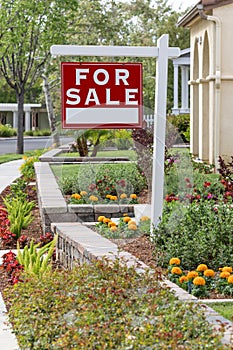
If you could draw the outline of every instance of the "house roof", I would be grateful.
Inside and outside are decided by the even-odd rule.
[[[178,26],[189,27],[189,24],[198,17],[199,17],[199,11],[198,6],[202,5],[204,11],[210,11],[214,9],[215,8],[227,5],[233,3],[233,0],[201,0],[199,1],[198,1],[194,7],[193,7],[179,19],[177,24]]]

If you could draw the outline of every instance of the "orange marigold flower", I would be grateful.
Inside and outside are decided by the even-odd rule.
[[[118,199],[117,196],[112,196],[111,195],[110,200],[115,201]]]
[[[98,201],[98,197],[97,197],[93,195],[92,194],[89,198],[90,201],[94,201],[94,202]]]
[[[179,282],[182,283],[189,281],[188,280],[187,276],[182,276],[179,278]]]
[[[110,199],[112,197],[110,196],[112,195],[108,194],[107,193],[106,198]]]
[[[199,266],[198,264],[197,271],[199,272],[203,272],[208,269],[207,265],[205,264],[200,264]]]
[[[214,270],[210,269],[208,269],[204,271],[204,276],[209,277],[214,277],[215,275],[215,274]]]
[[[195,277],[193,281],[193,284],[199,286],[204,286],[206,283],[205,279],[202,277]]]
[[[137,229],[137,225],[133,224],[129,224],[131,225],[128,225],[128,229],[131,230],[132,230],[136,231]]]
[[[230,276],[230,272],[226,271],[222,271],[220,274],[220,278],[228,278]]]
[[[147,216],[142,216],[140,219],[140,221],[146,221],[151,219]]]
[[[111,232],[117,231],[117,227],[116,226],[112,226],[110,229],[110,231],[113,231]]]
[[[227,280],[229,284],[233,284],[233,275],[230,275]]]
[[[117,226],[115,222],[111,221],[108,223],[108,227]]]
[[[178,267],[173,267],[171,271],[172,274],[181,275],[182,274],[182,270]]]
[[[188,271],[187,277],[188,279],[192,279],[198,276],[198,272],[196,271],[190,271],[189,273]]]
[[[169,262],[170,265],[180,265],[180,261],[181,262],[179,258],[171,258]]]
[[[132,219],[128,216],[125,216],[123,219],[124,222],[126,223],[130,221]]]
[[[103,221],[106,225],[107,224],[112,220],[109,218],[104,218]]]
[[[121,200],[122,199],[123,199],[127,198],[127,194],[123,193],[120,195]]]
[[[105,216],[99,216],[98,218],[98,222],[103,222],[103,221],[105,218]]]
[[[129,222],[128,220],[128,225],[132,225],[130,224],[134,225],[137,225],[135,221],[134,220],[130,220]]]
[[[132,199],[136,199],[137,197],[137,195],[135,194],[131,194],[130,197]]]
[[[233,269],[232,271],[232,267],[228,266],[226,266],[222,268],[222,272],[227,272],[232,273]]]
[[[78,200],[82,198],[81,197],[80,194],[76,193],[74,194],[73,195],[72,193],[71,198],[74,198]]]
[[[87,192],[85,191],[81,191],[80,194],[82,196],[86,196],[87,194]]]

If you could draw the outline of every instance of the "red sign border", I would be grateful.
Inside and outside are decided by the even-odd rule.
[[[143,118],[143,96],[142,92],[143,88],[142,81],[142,63],[122,62],[61,62],[61,87],[62,109],[62,129],[137,129],[142,128]],[[64,81],[63,66],[68,65],[66,64],[73,65],[86,65],[84,64],[93,65],[121,65],[125,66],[130,65],[132,66],[135,65],[139,66],[140,70],[140,90],[139,95],[140,99],[140,103],[138,107],[139,117],[137,123],[122,124],[118,123],[112,124],[105,124],[101,123],[95,124],[90,124],[85,123],[79,124],[66,124],[66,118],[64,98],[65,94],[63,84],[62,82]]]

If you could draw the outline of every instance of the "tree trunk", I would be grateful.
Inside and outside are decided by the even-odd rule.
[[[52,135],[52,142],[55,147],[60,146],[60,138],[58,132],[57,133],[55,114],[54,116],[54,111],[53,107],[52,98],[50,93],[50,89],[47,77],[44,73],[42,76],[43,80],[43,91],[45,95],[46,106],[48,115],[48,117],[50,128]]]
[[[97,140],[94,145],[93,151],[92,152],[91,157],[96,157],[98,151],[100,140],[100,135],[97,139]]]
[[[23,131],[24,111],[24,92],[21,91],[18,95],[17,93],[18,112],[18,116],[17,135],[17,148],[16,153],[19,154],[24,154],[24,140]]]
[[[86,157],[88,156],[88,152],[87,141],[84,135],[81,135],[81,136],[77,138],[77,146],[79,153],[81,157]]]

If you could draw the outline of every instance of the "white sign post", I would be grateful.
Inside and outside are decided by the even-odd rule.
[[[151,214],[151,220],[154,227],[158,225],[162,214],[163,204],[164,169],[165,143],[166,119],[167,80],[168,68],[168,59],[178,57],[180,54],[180,49],[178,48],[168,46],[169,35],[164,33],[158,40],[157,47],[124,46],[89,46],[67,45],[52,45],[50,51],[53,56],[99,56],[114,57],[118,56],[133,57],[157,57],[156,74],[155,97],[155,112],[154,135],[153,169],[152,174],[152,191]]]

